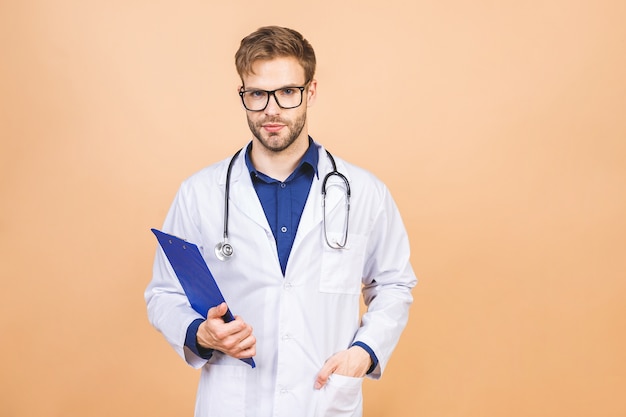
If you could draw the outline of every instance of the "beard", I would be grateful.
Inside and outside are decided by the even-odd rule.
[[[305,125],[306,119],[306,112],[303,113],[291,121],[283,120],[278,117],[269,118],[265,118],[256,122],[252,121],[249,116],[247,119],[249,127],[252,133],[258,140],[263,147],[268,150],[277,153],[283,151],[293,144],[300,135]],[[262,131],[264,123],[280,123],[286,126],[279,132],[273,132],[267,133],[265,138]]]

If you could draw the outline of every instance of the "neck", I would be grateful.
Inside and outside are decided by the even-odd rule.
[[[302,140],[297,140],[284,150],[277,152],[268,149],[261,145],[256,138],[253,141],[250,157],[253,165],[259,171],[279,181],[283,181],[287,179],[296,168],[309,146],[308,135],[303,135]]]

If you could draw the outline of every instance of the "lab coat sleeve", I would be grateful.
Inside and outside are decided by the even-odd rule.
[[[375,217],[367,246],[367,254],[363,282],[363,295],[367,309],[361,320],[361,325],[354,340],[364,342],[374,351],[379,361],[378,366],[367,376],[374,379],[380,378],[408,320],[409,309],[413,300],[411,292],[417,281],[410,263],[410,251],[408,237],[397,207],[385,186],[381,205]]]
[[[195,368],[201,368],[207,361],[196,355],[184,345],[187,329],[194,320],[203,317],[193,310],[170,264],[161,248],[157,247],[153,268],[153,277],[144,294],[146,302],[149,321],[158,331],[162,333],[167,341],[188,364]],[[199,235],[195,220],[196,216],[190,207],[194,207],[184,182],[172,205],[162,228],[165,232],[190,241],[198,241]]]

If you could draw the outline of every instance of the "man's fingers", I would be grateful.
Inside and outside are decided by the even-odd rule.
[[[252,357],[256,355],[256,338],[252,334],[239,344],[239,352],[234,353],[235,358],[247,358]]]
[[[319,390],[326,384],[330,376],[334,371],[336,367],[331,361],[327,361],[322,368],[318,374],[315,381],[314,388]]]

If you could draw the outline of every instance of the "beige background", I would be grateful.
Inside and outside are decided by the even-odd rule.
[[[412,241],[414,268],[420,279],[409,325],[382,381],[366,382],[365,417],[444,416],[626,416],[626,23],[626,3],[620,0],[522,1],[390,1],[248,2],[108,0],[4,1],[0,2],[0,416],[191,416],[198,373],[185,365],[147,321],[142,293],[150,278],[155,241],[148,228],[160,226],[180,181],[202,167],[230,155],[250,137],[238,99],[233,56],[241,38],[263,24],[281,24],[301,30],[318,51],[319,100],[311,111],[311,135],[335,153],[373,171],[389,185],[400,207]]]

